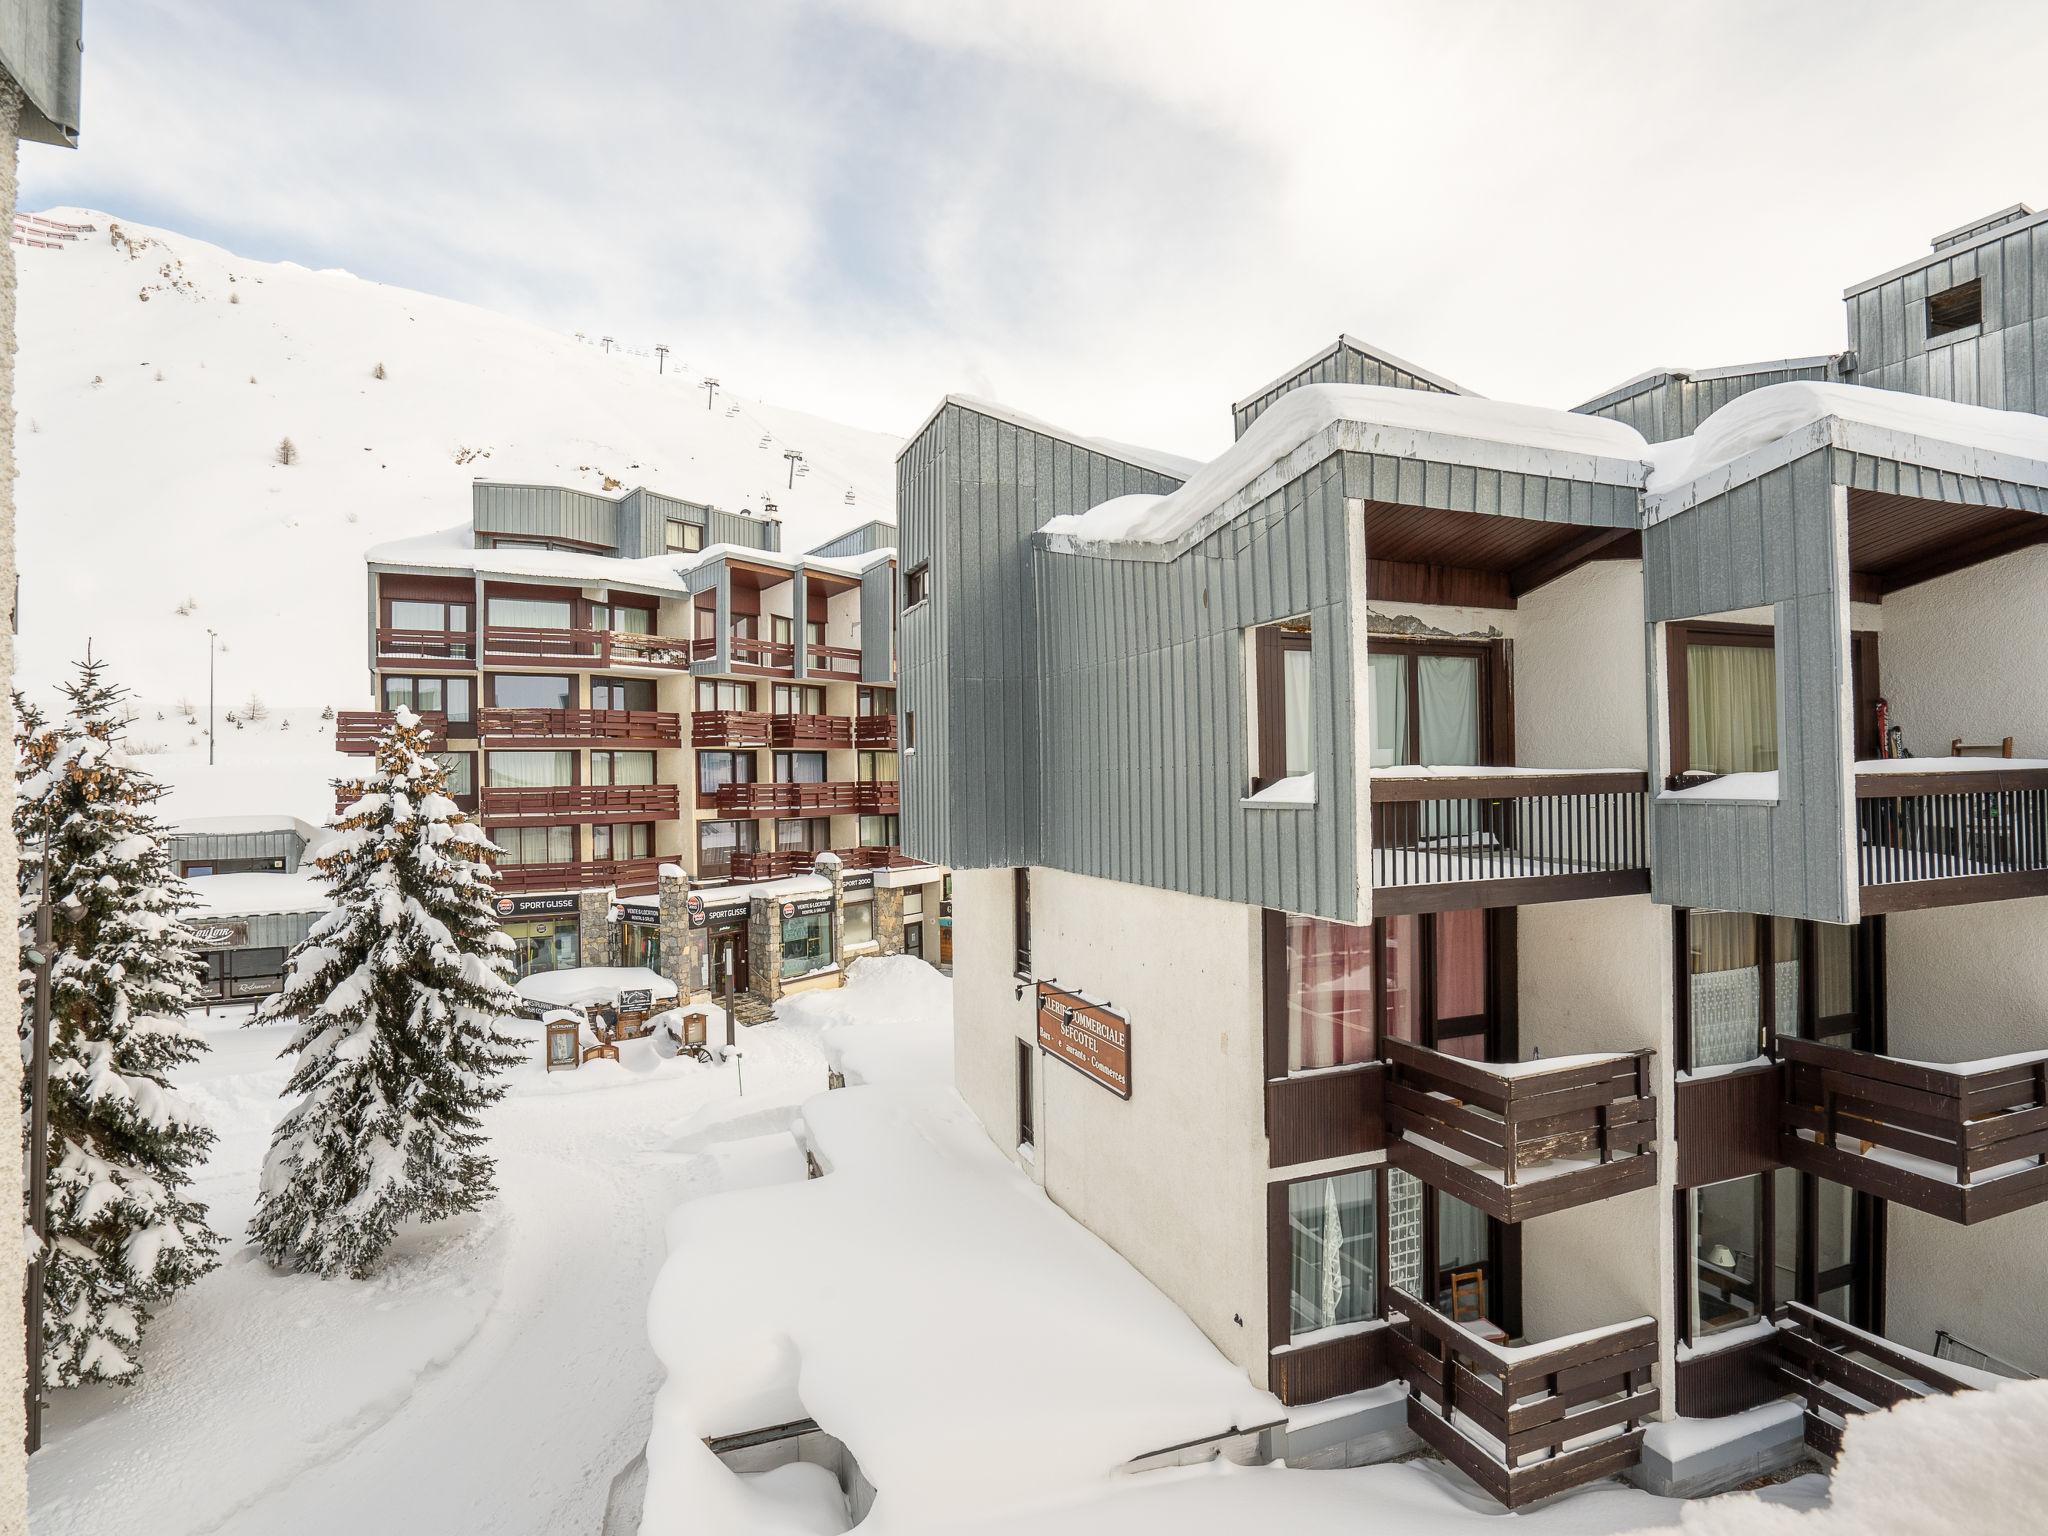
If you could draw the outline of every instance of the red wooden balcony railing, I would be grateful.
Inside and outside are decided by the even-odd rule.
[[[692,656],[690,642],[676,638],[618,631],[489,625],[484,629],[483,650],[487,662],[516,665],[543,662],[598,668],[619,665],[687,670]]]
[[[626,895],[651,893],[658,888],[660,858],[497,865],[497,889],[503,893],[595,889],[609,886]]]
[[[337,815],[342,815],[361,798],[365,791],[356,784],[344,783],[335,786],[335,807]],[[458,810],[474,818],[478,807],[478,798],[474,793],[449,795]]]
[[[875,869],[916,866],[925,862],[908,856],[896,845],[878,845],[847,848],[836,850],[847,869]]]
[[[378,739],[391,727],[396,711],[338,711],[335,720],[335,745],[339,752],[355,755],[366,755],[374,752]],[[418,717],[427,734],[430,750],[445,750],[448,734],[448,721],[445,713],[421,713]]]
[[[381,626],[375,631],[379,657],[398,658],[440,665],[456,662],[473,666],[476,655],[475,638],[472,631],[435,630]]]
[[[809,644],[806,653],[807,671],[812,674],[857,677],[861,668],[861,652],[859,648],[816,644]]]
[[[716,806],[721,813],[747,815],[792,814],[803,813],[823,815],[856,813],[860,786],[849,782],[741,782],[722,785],[717,789]]]
[[[855,720],[855,745],[860,748],[874,750],[894,750],[897,746],[897,724],[895,714],[857,716]]]
[[[754,880],[778,878],[811,872],[819,854],[807,849],[733,853],[729,872],[734,880]],[[834,849],[846,870],[866,870],[915,866],[924,862],[906,856],[896,846],[876,846]]]
[[[762,747],[768,745],[773,716],[765,713],[736,711],[698,711],[691,716],[691,741],[694,748],[735,748]]]
[[[819,750],[850,749],[854,742],[852,717],[826,714],[784,714],[771,716],[770,745],[777,747]]]
[[[731,711],[706,711],[692,716],[692,745],[698,747],[771,747],[819,750],[850,749],[854,744],[854,722],[852,717],[821,714],[777,714]]]
[[[893,781],[864,781],[857,786],[856,807],[859,813],[865,815],[896,814],[900,807],[900,785]]]
[[[677,786],[657,784],[612,786],[584,785],[541,787],[486,787],[482,793],[482,815],[487,822],[522,821],[588,821],[624,818],[672,818],[679,812]]]
[[[478,732],[495,746],[550,745],[567,741],[624,742],[666,747],[681,745],[681,716],[675,712],[598,709],[541,709],[487,708],[478,712]]]

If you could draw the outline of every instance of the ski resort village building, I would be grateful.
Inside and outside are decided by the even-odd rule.
[[[1511,1505],[1612,1473],[1694,1492],[1838,1440],[1845,1413],[2048,1367],[2048,991],[2048,631],[2048,215],[2010,208],[1848,293],[1848,347],[1831,357],[1642,377],[1572,412],[1493,402],[1347,338],[1235,407],[1236,444],[1204,465],[1092,440],[970,398],[946,398],[899,457],[904,852],[956,871],[957,1082],[992,1139],[1064,1207],[1152,1280],[1294,1417],[1267,1447],[1299,1465],[1381,1459],[1424,1442]]]
[[[377,709],[340,714],[335,742],[343,753],[368,753],[396,709],[417,711],[442,749],[456,803],[478,814],[498,849],[498,905],[522,975],[587,965],[657,970],[687,997],[725,988],[764,1003],[793,988],[838,984],[844,961],[868,952],[941,958],[944,870],[904,855],[899,834],[893,526],[873,520],[800,557],[780,553],[780,524],[638,489],[613,497],[559,486],[476,482],[470,525],[370,551],[368,660]]]

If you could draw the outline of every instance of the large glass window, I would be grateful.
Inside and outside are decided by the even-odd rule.
[[[782,951],[780,973],[784,979],[798,977],[823,968],[831,963],[831,914],[827,912],[807,916],[801,915],[782,919]]]
[[[698,552],[704,548],[704,525],[677,519],[666,519],[665,545],[668,552]]]
[[[1702,1187],[1692,1193],[1695,1333],[1706,1333],[1752,1321],[1760,1315],[1762,1294],[1763,1206],[1763,1175],[1756,1175]]]
[[[894,715],[896,708],[896,691],[892,688],[862,686],[857,692],[857,713],[863,716],[880,715]]]
[[[824,818],[785,818],[775,821],[776,843],[777,851],[824,851],[829,845],[829,821]]]
[[[847,902],[842,911],[842,946],[847,948],[875,943],[874,907],[872,901]]]
[[[576,856],[576,829],[568,826],[550,827],[507,827],[496,830],[491,837],[501,851],[500,863],[520,865],[572,863]]]
[[[721,786],[731,783],[751,783],[756,781],[756,758],[752,752],[702,751],[698,753],[698,793],[704,797],[713,797]]]
[[[513,941],[516,976],[522,977],[539,972],[572,969],[579,965],[578,924],[574,918],[508,922],[502,929]]]
[[[1306,619],[1264,626],[1253,633],[1254,693],[1257,703],[1255,770],[1257,787],[1265,787],[1283,778],[1311,773],[1314,767],[1314,714],[1311,637]]]
[[[597,709],[640,711],[652,711],[656,706],[656,689],[652,679],[629,679],[593,678],[590,683],[591,707]]]
[[[470,607],[467,603],[436,600],[394,599],[390,604],[390,624],[392,628],[434,631],[467,631],[470,626]]]
[[[487,753],[487,786],[495,788],[563,787],[575,784],[575,753],[571,751],[543,750],[501,750]]]
[[[1376,1228],[1373,1172],[1363,1171],[1290,1184],[1287,1189],[1290,1254],[1290,1338],[1298,1339],[1325,1329],[1367,1321],[1376,1315]]]
[[[732,855],[739,852],[751,853],[756,850],[757,837],[756,824],[746,819],[698,822],[698,875],[703,878],[722,878],[730,875]]]
[[[896,815],[876,815],[859,817],[860,847],[896,847],[900,844],[899,819]]]
[[[628,967],[640,967],[661,973],[661,948],[659,927],[653,924],[628,921],[621,925],[621,947],[623,964]]]
[[[1289,1071],[1310,1070],[1367,1061],[1375,1056],[1374,1005],[1374,933],[1371,925],[1352,925],[1287,914],[1284,919],[1284,981],[1287,1017]]]
[[[653,613],[650,609],[618,603],[596,605],[592,606],[590,622],[593,629],[633,634],[650,634],[653,630]]]
[[[1691,1067],[1695,1070],[1747,1061],[1762,1053],[1760,929],[1755,916],[1744,913],[1693,911],[1687,917],[1688,994],[1691,1030]]]
[[[1768,635],[1758,637],[1757,643],[1737,643],[1731,638],[1710,640],[1689,635],[1684,650],[1687,732],[1679,771],[1718,774],[1774,770],[1778,767],[1775,697],[1775,653]]]
[[[772,685],[773,712],[779,714],[825,714],[825,691],[822,687],[802,684],[777,684]]]
[[[404,708],[421,714],[444,713],[451,726],[471,723],[473,719],[474,679],[467,677],[426,675],[422,676],[388,676],[383,679],[383,707],[388,710]]]
[[[700,712],[752,712],[754,705],[754,684],[746,682],[699,680],[696,686],[696,709]]]
[[[596,785],[652,785],[655,781],[655,754],[651,751],[627,750],[596,750],[591,753],[591,782]]]
[[[593,857],[597,859],[645,859],[653,856],[654,829],[651,823],[599,825],[593,828]]]
[[[865,783],[894,783],[898,781],[898,755],[888,751],[864,751],[858,754],[857,772],[859,781]]]
[[[779,751],[773,754],[774,781],[780,783],[821,783],[825,781],[826,769],[826,755],[822,752],[801,752]]]
[[[560,676],[500,673],[491,677],[492,696],[496,707],[526,709],[564,709],[574,707],[576,696],[575,678]]]
[[[487,622],[494,626],[530,628],[567,629],[572,627],[573,604],[568,599],[491,595],[486,598]]]
[[[467,752],[442,752],[431,755],[446,773],[446,792],[451,798],[462,799],[475,793],[474,775],[475,754]]]

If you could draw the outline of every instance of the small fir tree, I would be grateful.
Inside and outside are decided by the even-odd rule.
[[[215,1266],[219,1239],[205,1224],[205,1207],[186,1196],[193,1173],[215,1138],[169,1084],[170,1074],[204,1052],[204,1040],[182,1017],[200,1002],[195,938],[179,916],[192,902],[169,862],[165,828],[149,809],[165,790],[121,750],[118,691],[104,680],[104,663],[88,659],[65,691],[70,711],[54,723],[18,695],[16,835],[25,941],[32,936],[45,862],[53,911],[47,1189],[48,1248],[44,1282],[45,1379],[53,1386],[132,1379],[140,1369],[139,1341],[156,1307]],[[32,1050],[34,973],[25,967],[20,978],[23,1057]],[[24,1128],[31,1084],[23,1081]]]
[[[298,1059],[285,1093],[301,1096],[279,1124],[265,1166],[251,1236],[274,1265],[361,1278],[371,1271],[403,1220],[435,1220],[478,1208],[493,1196],[493,1162],[482,1150],[481,1111],[504,1095],[503,1073],[521,1057],[519,1043],[497,1032],[496,1021],[519,1006],[508,984],[511,945],[493,915],[491,847],[480,827],[455,807],[417,715],[401,709],[378,743],[370,775],[336,786],[348,802],[332,823],[339,831],[316,859],[335,905],[291,954],[285,986],[259,1010],[259,1021],[298,1020],[288,1051]]]

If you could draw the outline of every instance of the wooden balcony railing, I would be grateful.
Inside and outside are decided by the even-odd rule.
[[[874,869],[914,867],[926,862],[905,854],[900,847],[893,845],[875,845],[835,849],[847,869]]]
[[[2048,893],[2048,769],[1999,767],[1996,759],[1928,759],[1960,766],[1916,772],[1858,773],[1855,780],[1858,872],[1864,914]]]
[[[633,818],[674,818],[678,812],[677,786],[657,784],[612,786],[584,785],[525,788],[487,787],[482,792],[482,815],[487,822],[575,822]]]
[[[660,858],[497,865],[497,889],[503,893],[580,890],[613,887],[622,895],[645,894],[658,890]]]
[[[1459,908],[1504,906],[1649,891],[1645,771],[1544,773],[1476,768],[1467,773],[1419,775],[1382,771],[1371,780],[1375,913],[1388,915]]]
[[[598,709],[543,709],[487,708],[478,712],[477,731],[495,746],[549,746],[566,742],[631,743],[662,747],[681,745],[681,716],[675,712]]]
[[[858,811],[860,786],[850,782],[803,782],[740,782],[721,785],[716,792],[716,807],[723,814],[754,816],[782,814],[852,814]]]
[[[766,713],[734,711],[700,711],[691,716],[691,743],[696,748],[734,748],[763,747],[769,744],[771,722],[775,717]]]
[[[1655,1180],[1655,1112],[1649,1052],[1567,1056],[1516,1064],[1483,1064],[1389,1038],[1382,1046],[1390,1068],[1385,1094],[1392,1164],[1504,1221],[1517,1222],[1651,1185]]]
[[[863,781],[857,785],[856,810],[863,815],[897,814],[900,809],[900,784],[894,781]]]
[[[1777,1040],[1784,1094],[1779,1117],[1780,1160],[1856,1190],[1967,1224],[2048,1200],[2048,1050],[1943,1068],[1780,1035]]]
[[[859,648],[816,644],[809,644],[806,650],[806,667],[809,674],[857,677],[861,669],[862,654]]]
[[[1806,1401],[1805,1438],[1808,1448],[1831,1458],[1839,1455],[1847,1420],[1859,1413],[1884,1410],[1913,1399],[1971,1391],[1974,1384],[1942,1369],[1936,1362],[1800,1303],[1789,1303],[1777,1311],[1777,1373]]]
[[[375,631],[379,658],[393,658],[426,664],[437,669],[453,666],[474,666],[476,655],[475,637],[472,631],[434,630],[381,626]]]
[[[334,786],[336,816],[344,815],[368,791],[359,783],[344,782]],[[450,795],[451,799],[458,810],[469,816],[475,817],[478,809],[478,798],[475,793]]]
[[[1657,1324],[1647,1317],[1571,1337],[1553,1346],[1497,1347],[1396,1286],[1388,1288],[1387,1307],[1394,1320],[1388,1342],[1393,1361],[1409,1388],[1408,1427],[1502,1504],[1512,1509],[1623,1471],[1640,1460],[1643,1424],[1658,1406],[1651,1376],[1657,1353]],[[1569,1442],[1598,1436],[1566,1450]]]
[[[730,877],[736,880],[770,879],[811,872],[818,856],[816,852],[805,850],[774,850],[755,852],[736,852],[731,856]],[[893,846],[852,847],[834,850],[846,870],[867,870],[918,866],[923,862],[905,855],[901,849]]]
[[[335,743],[337,751],[353,755],[366,755],[374,753],[378,739],[391,728],[396,711],[338,711],[335,718]],[[445,751],[448,735],[448,719],[444,713],[421,713],[418,717],[427,734],[430,750]]]
[[[651,667],[675,670],[687,670],[693,657],[690,642],[681,638],[623,631],[612,631],[605,634],[604,661],[605,665]]]
[[[693,650],[689,642],[678,638],[618,631],[490,625],[484,629],[483,648],[485,661],[500,664],[562,663],[581,668],[602,668],[616,665],[687,670]]]
[[[780,714],[771,716],[770,745],[780,748],[806,748],[814,750],[852,749],[853,743],[853,717],[824,714]]]
[[[855,716],[855,745],[861,749],[876,750],[896,750],[898,740],[896,716],[891,714]]]

